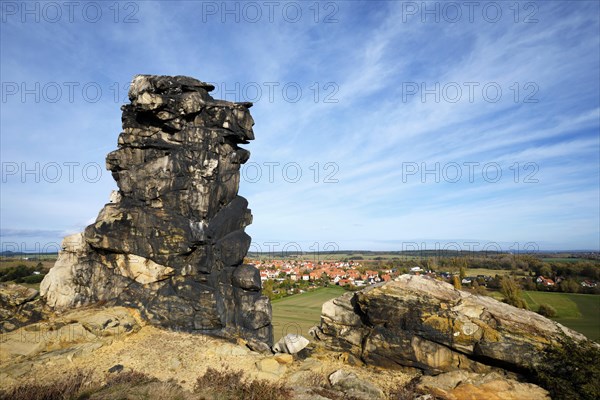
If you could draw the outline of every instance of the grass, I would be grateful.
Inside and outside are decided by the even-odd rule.
[[[512,273],[514,271],[508,270],[497,269],[477,268],[471,268],[466,270],[466,275],[469,276],[487,275],[488,276],[494,277],[497,275],[508,275]]]
[[[36,267],[38,263],[42,262],[44,270],[48,270],[53,267],[56,260],[55,259],[43,260],[26,260],[4,259],[0,259],[0,270],[12,267],[15,267],[19,265],[24,265],[28,267]]]
[[[590,339],[600,343],[600,295],[531,291],[524,291],[523,296],[531,311],[537,311],[540,304],[547,304],[553,307],[557,311],[557,315],[552,319],[572,329],[581,333]],[[502,296],[498,291],[489,292],[489,296],[502,301]]]
[[[204,375],[200,376],[197,381],[193,392],[201,394],[204,398],[218,400],[232,400],[236,399],[253,400],[287,400],[292,398],[292,392],[291,388],[287,387],[282,383],[274,383],[264,380],[250,380],[244,377],[243,371],[239,370],[231,370],[227,367],[223,366],[221,371],[209,367]]]
[[[583,317],[576,303],[572,299],[572,294],[529,291],[524,291],[524,297],[530,309],[536,311],[539,307],[540,304],[547,304],[552,306],[557,312],[557,318],[570,319],[578,319]]]
[[[326,301],[340,296],[346,292],[343,288],[336,286],[332,286],[325,288],[320,288],[316,290],[272,301],[273,313],[274,339],[276,341],[287,333],[297,333],[309,338],[308,330],[313,326],[319,324],[322,306]]]
[[[189,392],[172,380],[164,382],[146,374],[134,371],[122,372],[106,376],[103,383],[92,379],[94,371],[84,370],[65,375],[58,379],[46,382],[28,381],[6,390],[0,390],[0,400],[71,400],[75,399],[104,400],[144,399],[165,400],[290,400],[292,395],[292,389],[281,383],[274,383],[264,380],[254,380],[246,378],[243,372],[231,370],[224,366],[221,371],[209,367],[207,372],[198,378],[193,392]]]

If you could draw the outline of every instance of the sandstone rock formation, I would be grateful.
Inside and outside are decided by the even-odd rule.
[[[237,146],[254,139],[252,118],[248,110],[252,103],[233,103],[214,99],[208,94],[214,86],[188,77],[139,75],[134,78],[129,91],[130,104],[122,106],[123,131],[118,138],[118,149],[108,154],[106,162],[119,188],[100,212],[95,223],[87,227],[85,231],[65,238],[59,259],[41,284],[41,294],[50,306],[60,310],[100,302],[139,308],[143,317],[153,324],[171,328],[227,336],[238,335],[272,344],[271,308],[269,300],[260,293],[260,277],[253,266],[242,264],[252,239],[243,230],[252,220],[247,201],[238,195],[240,165],[248,160],[250,152]]]
[[[437,398],[446,400],[469,400],[474,399],[497,400],[543,400],[550,399],[549,393],[540,387],[533,384],[520,382],[510,379],[500,374],[493,372],[486,374],[479,374],[462,370],[458,370],[434,376],[423,376],[418,385],[419,389],[432,394]]]
[[[433,374],[462,369],[478,372],[486,372],[495,367],[515,372],[522,372],[539,362],[541,349],[547,345],[558,343],[563,334],[578,340],[586,340],[584,336],[533,312],[519,309],[485,296],[478,296],[454,289],[452,285],[426,277],[403,275],[395,281],[374,286],[355,293],[349,293],[323,304],[321,326],[312,330],[312,334],[330,349],[346,351],[358,357],[367,364],[389,367],[407,366],[416,367]]]
[[[15,284],[10,284],[0,283],[0,333],[13,331],[19,327],[36,322],[44,318],[47,311],[40,300],[38,291],[34,289]]]

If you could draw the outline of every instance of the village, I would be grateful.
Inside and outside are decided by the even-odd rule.
[[[272,286],[274,294],[284,295],[300,293],[320,287],[334,285],[340,286],[348,290],[355,290],[362,287],[382,282],[388,282],[405,273],[417,275],[425,275],[450,280],[453,274],[449,272],[437,272],[425,269],[420,266],[415,266],[408,268],[370,269],[358,261],[321,261],[317,262],[300,260],[252,260],[253,264],[259,269],[261,280],[268,293]],[[483,276],[477,277],[466,277],[462,280],[464,284],[468,285],[477,278],[486,282],[493,277]]]
[[[366,269],[361,263],[353,261],[345,262],[323,262],[301,261],[269,260],[271,261],[256,261],[255,266],[260,270],[261,281],[265,281],[271,279],[279,281],[283,281],[287,278],[294,282],[299,281],[304,281],[316,283],[325,281],[331,284],[342,286],[352,285],[357,287],[364,286],[384,281],[389,281],[400,274],[397,270],[391,269],[380,271]]]
[[[342,287],[348,290],[356,290],[366,286],[382,282],[388,282],[403,274],[423,275],[453,283],[455,274],[463,288],[470,289],[479,288],[500,289],[500,282],[499,275],[479,274],[471,276],[466,274],[464,270],[448,271],[437,271],[418,265],[408,267],[396,268],[385,267],[374,269],[359,261],[352,260],[336,261],[323,261],[273,259],[269,260],[247,260],[258,268],[264,291],[273,298],[282,297],[332,285]],[[523,287],[529,290],[554,290],[565,278],[558,276],[553,279],[539,275],[535,276],[522,276],[517,279]],[[593,280],[586,279],[578,283],[583,290],[596,288],[598,283]]]

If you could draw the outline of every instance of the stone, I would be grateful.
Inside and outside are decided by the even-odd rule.
[[[328,377],[329,381],[334,388],[342,391],[347,395],[353,398],[380,399],[386,398],[382,390],[373,384],[364,380],[358,378],[356,374],[342,370],[337,370]]]
[[[124,366],[120,364],[117,364],[108,369],[109,374],[110,373],[116,373],[121,372],[124,368]]]
[[[278,363],[283,364],[289,364],[293,363],[294,359],[292,355],[290,354],[280,353],[282,354],[276,354],[274,357],[274,358]]]
[[[286,367],[278,362],[272,358],[266,358],[256,362],[256,366],[259,371],[262,372],[279,376],[283,375],[286,371]]]
[[[520,382],[494,372],[486,374],[479,374],[462,370],[458,370],[434,376],[423,376],[419,382],[418,387],[433,393],[440,398],[458,400],[478,399],[485,400],[550,400],[549,392],[533,384]]]
[[[252,339],[247,341],[246,345],[250,350],[263,354],[272,354],[271,348],[267,343],[254,340],[253,341]]]
[[[321,325],[312,331],[313,336],[330,350],[348,352],[367,364],[398,369],[403,366],[419,368],[431,375],[462,369],[474,372],[489,372],[494,369],[503,369],[519,373],[531,369],[540,362],[542,351],[547,345],[559,343],[564,334],[575,340],[587,340],[584,336],[536,313],[514,307],[485,296],[479,296],[454,289],[452,285],[424,276],[404,275],[391,282],[375,285],[357,292],[345,294],[322,305]]]
[[[243,264],[234,271],[232,281],[234,286],[239,287],[243,289],[249,290],[260,291],[261,285],[260,273],[258,269],[252,265]]]
[[[252,240],[243,229],[253,221],[247,200],[238,195],[241,165],[249,159],[249,152],[239,146],[254,139],[253,120],[249,110],[251,103],[235,103],[213,99],[209,94],[213,86],[193,78],[181,76],[137,75],[132,81],[129,92],[130,103],[122,106],[122,131],[118,138],[118,148],[107,155],[106,164],[117,184],[119,190],[113,193],[93,224],[86,227],[84,232],[65,237],[56,263],[41,283],[39,294],[52,309],[59,311],[100,303],[137,308],[143,319],[156,326],[234,338],[239,336],[272,345],[271,307],[268,298],[260,295],[260,278],[254,266],[242,264]]]
[[[295,354],[299,352],[303,349],[310,343],[307,339],[300,335],[290,333],[280,339],[273,347],[274,351],[282,353]]]

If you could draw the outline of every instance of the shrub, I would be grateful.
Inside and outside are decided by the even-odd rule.
[[[109,377],[106,382],[106,387],[125,384],[128,385],[134,385],[148,383],[157,381],[157,379],[150,376],[144,373],[135,371],[129,371],[125,372],[121,372],[114,374],[109,375]]]
[[[44,279],[45,275],[41,274],[37,275],[32,275],[22,278],[20,278],[21,282],[24,283],[32,284],[39,283]]]
[[[388,394],[388,398],[395,400],[411,400],[415,398],[419,395],[416,388],[419,377],[416,377],[403,386],[398,387],[392,390]]]
[[[460,280],[459,276],[455,275],[454,275],[452,279],[453,279],[453,285],[456,290],[461,290],[462,288],[461,280]]]
[[[10,267],[0,272],[0,281],[5,282],[10,281],[14,281],[18,284],[21,280],[21,279],[30,275],[36,270],[32,267],[28,267],[23,264],[21,264],[14,267]]]
[[[534,371],[534,379],[536,383],[548,390],[553,399],[570,400],[593,400],[600,399],[600,347],[590,340],[576,341],[564,335],[559,346],[548,346],[543,353],[542,360]]]
[[[210,399],[218,399],[223,400],[230,399],[259,400],[284,400],[291,399],[292,390],[280,383],[272,383],[265,380],[249,380],[245,378],[242,371],[234,371],[223,365],[222,371],[209,367],[204,375],[200,376],[197,380],[193,391]]]
[[[522,294],[521,289],[512,277],[505,276],[501,278],[500,284],[501,286],[500,290],[505,299],[503,300],[507,303],[515,307],[524,309],[528,309],[526,301],[522,298]]]
[[[76,373],[64,376],[62,379],[46,383],[41,383],[33,382],[25,383],[5,391],[0,391],[0,400],[29,400],[33,399],[46,400],[65,400],[79,397],[83,390],[90,385],[90,380],[92,375],[92,371],[84,370]]]
[[[537,312],[541,315],[547,317],[554,317],[557,315],[557,311],[551,306],[547,304],[541,304]]]

